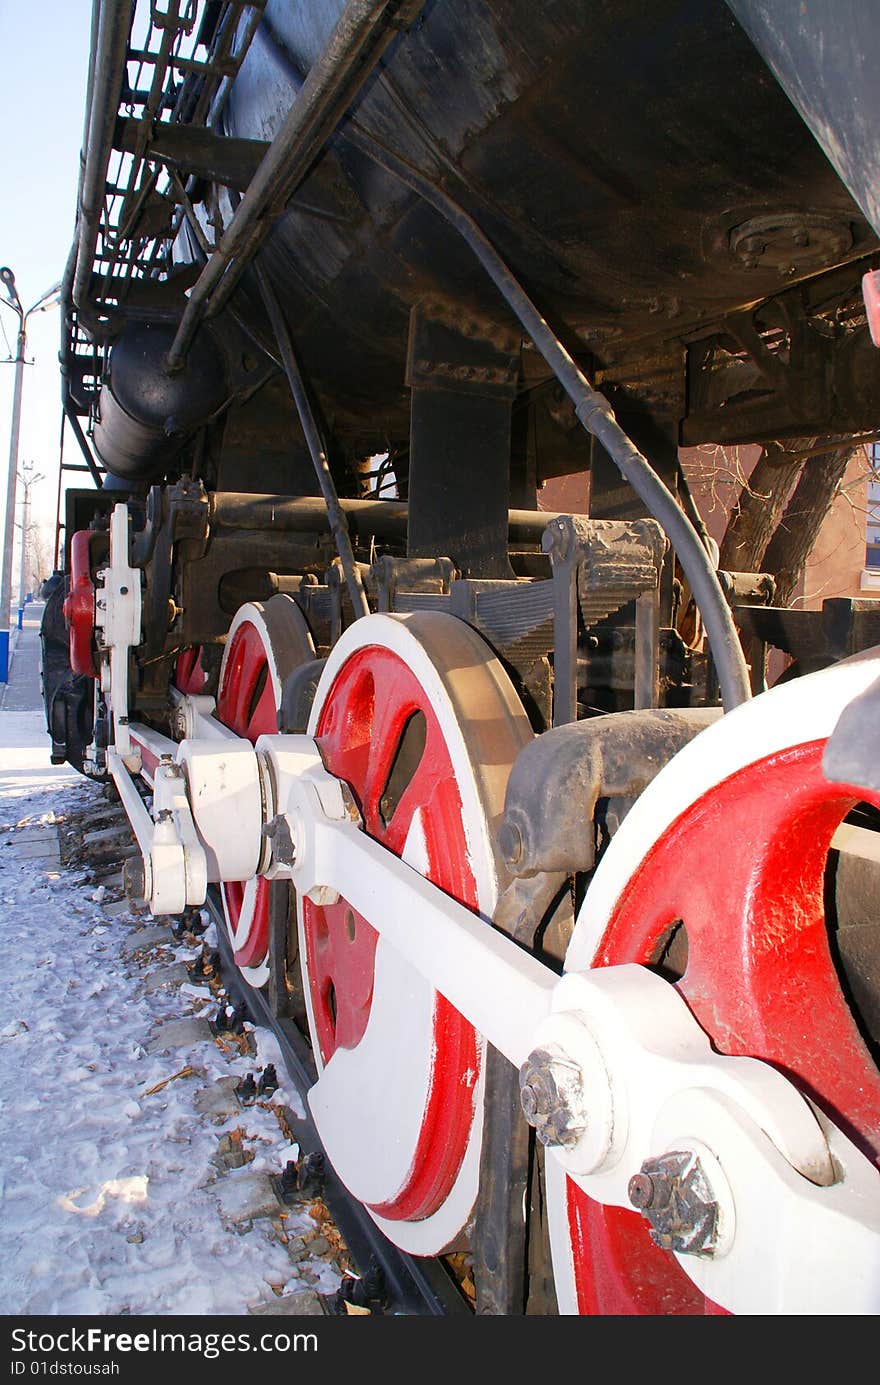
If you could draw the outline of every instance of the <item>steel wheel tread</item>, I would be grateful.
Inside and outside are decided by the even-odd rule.
[[[298,900],[302,957],[310,1028],[321,1078],[310,1100],[325,1148],[340,1175],[393,1242],[417,1254],[436,1254],[462,1233],[476,1197],[482,1125],[482,1039],[343,900],[327,909]],[[318,688],[310,724],[328,768],[348,782],[363,814],[366,831],[476,912],[491,918],[497,897],[499,868],[493,839],[511,764],[531,735],[524,709],[496,658],[476,633],[453,617],[433,612],[401,616],[374,615],[356,621],[333,651]]]

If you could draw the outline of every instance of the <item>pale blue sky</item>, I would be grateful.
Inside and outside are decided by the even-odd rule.
[[[11,266],[25,310],[61,278],[73,235],[91,20],[90,0],[0,0],[0,265]],[[54,521],[60,422],[60,388],[57,359],[61,317],[57,308],[29,319],[27,356],[36,362],[25,370],[20,460],[33,461],[46,478],[34,492],[35,518]],[[0,380],[0,512],[5,502],[14,367],[1,365]],[[0,359],[8,356],[7,342],[14,351],[16,319],[11,310],[0,308],[6,338],[0,332]],[[64,447],[68,460],[76,460],[76,442],[69,436]]]

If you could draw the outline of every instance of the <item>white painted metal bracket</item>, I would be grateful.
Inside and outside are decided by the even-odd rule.
[[[127,505],[120,503],[113,508],[110,525],[110,564],[96,573],[97,586],[95,623],[101,634],[99,645],[101,653],[101,689],[107,698],[113,720],[113,747],[135,773],[140,768],[137,756],[133,755],[129,731],[128,663],[130,649],[141,642],[141,572],[129,564],[129,518]]]

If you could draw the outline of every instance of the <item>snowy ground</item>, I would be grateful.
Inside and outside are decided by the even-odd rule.
[[[314,1293],[331,1294],[340,1282],[320,1230],[304,1203],[283,1216],[259,1191],[297,1152],[283,1131],[277,1107],[300,1109],[270,1032],[256,1029],[257,1055],[246,1057],[208,1035],[189,1042],[165,1044],[161,1025],[180,1018],[214,1015],[219,1007],[205,987],[176,979],[155,989],[156,973],[197,955],[172,938],[136,951],[135,929],[154,926],[154,920],[108,909],[115,892],[64,870],[52,860],[58,821],[89,806],[106,807],[101,788],[66,770],[51,767],[41,712],[0,711],[0,867],[4,954],[0,985],[0,1299],[5,1314],[232,1314],[279,1310],[279,1293],[300,1312],[320,1312]],[[234,1080],[274,1062],[283,1088],[263,1106],[241,1107],[231,1094]],[[215,1162],[223,1136],[238,1129],[254,1160],[231,1170]]]

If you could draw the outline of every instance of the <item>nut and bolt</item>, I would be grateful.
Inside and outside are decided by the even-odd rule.
[[[579,1065],[572,1061],[556,1044],[534,1051],[520,1070],[520,1097],[522,1109],[527,1121],[534,1127],[538,1138],[545,1145],[568,1147],[574,1146],[587,1129],[587,1115],[582,1073]]]
[[[640,1173],[630,1178],[628,1186],[628,1196],[632,1205],[639,1210],[643,1211],[651,1206],[655,1193],[653,1178],[644,1173]]]
[[[698,1155],[692,1151],[670,1151],[659,1157],[645,1160],[639,1172],[628,1181],[629,1202],[648,1220],[650,1237],[660,1248],[682,1254],[691,1254],[712,1259],[718,1247],[720,1206]]]
[[[237,1085],[235,1091],[241,1105],[249,1105],[255,1103],[257,1096],[257,1087],[254,1074],[250,1071],[244,1079],[240,1080]]]

